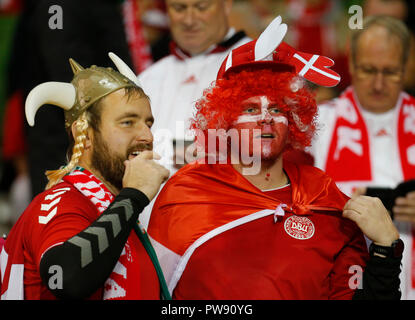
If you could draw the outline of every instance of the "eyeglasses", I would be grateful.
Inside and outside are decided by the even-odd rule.
[[[367,66],[356,66],[355,68],[357,77],[361,80],[372,80],[376,77],[378,73],[381,73],[384,79],[390,82],[400,82],[402,79],[403,73],[403,69],[399,68],[400,69],[388,69],[388,68],[381,70],[376,69],[378,68]]]

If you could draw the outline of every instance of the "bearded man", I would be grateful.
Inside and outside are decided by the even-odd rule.
[[[168,170],[153,161],[151,127],[153,119],[148,98],[139,85],[133,73],[117,56],[110,54],[120,73],[108,68],[93,66],[86,69],[70,59],[74,77],[71,83],[50,82],[41,84],[32,90],[26,101],[26,114],[29,124],[33,125],[37,109],[45,103],[53,104],[65,109],[66,125],[71,143],[68,155],[69,163],[60,169],[46,172],[49,181],[46,190],[34,199],[11,230],[0,256],[1,276],[1,299],[51,299],[62,298],[79,299],[83,298],[98,299],[159,299],[164,280],[145,232],[137,226],[138,215],[156,194],[161,184],[169,175]]]
[[[319,169],[310,166],[298,165],[283,160],[282,151],[292,148],[301,149],[310,144],[315,128],[314,121],[317,109],[314,99],[301,76],[318,84],[335,85],[340,78],[327,67],[321,72],[305,72],[301,62],[312,57],[315,63],[328,67],[334,64],[328,58],[299,52],[281,41],[286,31],[286,26],[277,17],[258,39],[232,51],[223,63],[214,86],[208,89],[198,102],[193,127],[197,132],[197,141],[204,146],[206,157],[181,169],[168,181],[155,202],[148,229],[165,275],[170,293],[177,299],[304,299],[399,298],[399,266],[403,249],[396,229],[380,200],[363,196],[349,200],[336,186],[333,180]],[[363,234],[374,241],[369,258]],[[357,269],[364,273],[362,282],[354,282],[353,271]],[[229,143],[225,151],[220,145],[226,138]],[[218,143],[213,144],[212,135]]]

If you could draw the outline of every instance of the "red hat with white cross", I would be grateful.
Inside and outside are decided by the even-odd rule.
[[[225,59],[222,64],[217,75],[217,79],[225,78],[232,72],[237,72],[248,67],[265,66],[277,71],[282,71],[294,72],[298,74],[302,77],[320,86],[332,87],[337,85],[341,79],[340,75],[329,68],[334,65],[334,61],[327,57],[315,54],[311,54],[298,51],[282,41],[287,31],[287,25],[283,23],[281,17],[277,16],[261,34],[258,38],[232,50]]]

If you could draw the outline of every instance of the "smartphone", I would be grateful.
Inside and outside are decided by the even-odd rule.
[[[368,187],[366,193],[367,196],[371,196],[380,198],[385,207],[391,212],[394,205],[397,197],[405,197],[408,192],[415,191],[415,179],[411,179],[413,180],[408,180],[401,183],[395,188],[372,187]]]

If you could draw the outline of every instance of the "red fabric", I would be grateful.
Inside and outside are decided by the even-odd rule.
[[[350,276],[347,269],[354,264],[364,266],[367,255],[366,245],[362,234],[355,224],[341,217],[341,211],[348,198],[338,190],[333,181],[317,168],[306,166],[297,166],[285,161],[284,168],[291,181],[291,196],[280,194],[280,198],[272,192],[261,192],[228,164],[220,165],[192,164],[181,169],[167,183],[161,192],[154,206],[148,229],[152,238],[178,255],[183,255],[196,240],[210,231],[238,219],[265,209],[275,210],[277,206],[283,203],[287,204],[284,220],[293,215],[308,217],[314,224],[316,229],[316,235],[308,240],[300,240],[290,237],[284,230],[284,224],[281,220],[275,223],[272,215],[242,225],[218,235],[197,248],[193,254],[174,292],[176,298],[191,299],[277,299],[350,298],[353,292],[348,287],[347,282]],[[289,274],[290,270],[295,270],[294,274]],[[278,287],[285,288],[282,293]]]
[[[23,99],[21,91],[17,91],[7,100],[6,107],[3,122],[3,145],[2,154],[4,159],[8,160],[25,153],[27,149],[27,146],[24,131],[24,119],[23,110],[24,108],[23,103]]]
[[[333,9],[333,5],[332,1],[324,0],[317,3],[309,4],[302,0],[288,0],[287,4],[293,13],[293,22],[290,26],[291,32],[295,34],[294,41],[297,48],[303,51],[317,52],[330,55],[334,53],[335,49],[335,44],[332,38],[325,36],[325,29],[333,29],[333,24],[330,20],[329,16]]]
[[[412,251],[411,255],[412,259],[411,264],[411,277],[412,289],[415,289],[415,258],[412,257],[415,257],[415,227],[413,227],[412,230]]]
[[[100,214],[98,208],[71,183],[65,181],[46,191],[37,196],[28,207],[13,227],[6,241],[5,249],[9,256],[5,272],[4,284],[1,289],[1,296],[10,288],[16,289],[17,283],[9,283],[9,276],[12,265],[24,264],[24,299],[57,299],[42,282],[39,273],[39,264],[43,253],[51,247],[67,240],[88,227]],[[129,237],[126,245],[118,263],[126,267],[128,282],[124,277],[120,277],[115,268],[105,284],[105,291],[101,288],[89,299],[102,299],[106,291],[110,289],[114,291],[122,289],[126,291],[126,295],[118,298],[131,299],[159,299],[159,282],[153,265],[144,248],[133,231]],[[40,223],[42,217],[50,219],[47,223]],[[65,180],[72,180],[66,176]],[[77,182],[81,182],[78,178]]]
[[[0,0],[0,13],[3,14],[17,14],[21,12],[23,5],[22,0]]]
[[[306,165],[313,165],[314,163],[314,157],[309,153],[302,150],[292,149],[290,150],[285,150],[283,154],[284,160],[297,164]]]
[[[285,203],[291,205],[292,203],[292,189],[290,185],[289,185],[282,188],[280,188],[273,190],[263,191],[266,195],[276,199],[278,199],[283,203]]]
[[[229,164],[212,165],[195,163],[179,170],[166,184],[160,193],[154,205],[149,226],[149,235],[178,254],[183,254],[189,245],[202,235],[223,224],[260,210],[267,209],[275,209],[282,202],[272,197],[269,197],[249,182]],[[292,195],[293,199],[292,211],[297,214],[310,214],[309,210],[322,210],[336,214],[341,214],[344,205],[348,197],[338,190],[334,182],[317,168],[306,166],[298,167],[285,161],[284,168],[289,176],[293,187]],[[198,212],[198,220],[194,220],[194,212]],[[326,197],[328,190],[332,192],[330,198]],[[214,190],[214,202],[212,202],[212,190]],[[312,181],[316,182],[305,185],[306,181]],[[175,224],[174,230],[171,227],[171,223]],[[191,207],[191,211],[182,209]],[[175,237],[168,237],[174,232]],[[197,189],[197,197],[193,196]]]
[[[345,98],[349,100],[356,116],[350,118],[338,117],[333,131],[333,135],[329,149],[326,165],[326,173],[333,177],[335,181],[341,181],[356,180],[356,176],[360,178],[357,180],[362,180],[371,181],[371,168],[369,156],[369,146],[368,135],[366,126],[353,97],[353,91],[349,89],[342,94],[341,98]],[[340,138],[338,132],[340,127],[352,130],[359,130],[361,133],[360,143],[361,148],[354,150],[351,148],[338,149],[343,147],[339,144]],[[361,157],[356,157],[356,153],[361,154]],[[340,170],[337,168],[343,168]]]
[[[415,178],[415,109],[415,98],[411,96],[407,95],[403,100],[401,105],[399,106],[398,127],[398,138],[400,156],[404,180],[412,179]],[[411,152],[409,151],[411,148]]]
[[[349,104],[338,116],[335,124],[327,158],[325,171],[337,182],[352,181],[372,181],[369,137],[365,123],[355,99],[353,89],[349,88],[339,97],[347,100]],[[397,143],[399,147],[402,171],[405,180],[415,178],[415,159],[410,159],[410,155],[409,148],[415,148],[415,131],[413,125],[413,116],[415,113],[415,98],[408,95],[403,95],[402,102],[396,109],[398,115],[397,138]],[[413,152],[411,157],[415,157],[415,152]],[[339,134],[341,129],[344,134]]]
[[[130,51],[130,54],[132,58],[136,74],[140,73],[153,63],[151,55],[150,48],[145,38],[143,33],[141,21],[139,18],[139,9],[137,1],[133,0],[126,0],[123,4],[123,11],[125,31]]]

